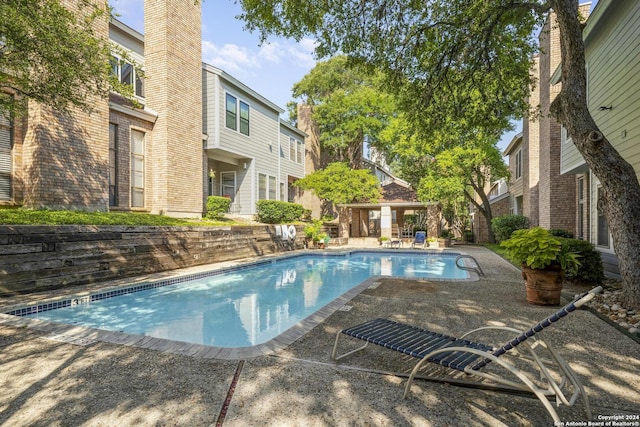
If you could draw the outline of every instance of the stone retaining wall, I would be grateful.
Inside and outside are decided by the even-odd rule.
[[[85,284],[205,264],[263,255],[304,248],[304,226],[296,226],[296,240],[283,240],[276,234],[274,226],[259,226],[217,227],[145,227],[123,226],[0,226],[0,295],[31,292],[68,286]]]

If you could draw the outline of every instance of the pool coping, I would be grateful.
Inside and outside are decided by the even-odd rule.
[[[327,318],[364,290],[374,286],[382,278],[389,278],[389,276],[372,276],[349,290],[304,319],[298,322],[274,338],[264,343],[246,347],[231,348],[211,346],[140,335],[105,330],[24,317],[7,313],[44,305],[57,305],[61,307],[89,302],[92,296],[108,293],[124,293],[173,284],[195,278],[218,275],[229,271],[240,270],[275,261],[282,258],[290,258],[308,255],[331,256],[342,255],[346,256],[356,253],[424,253],[450,256],[467,254],[461,251],[452,252],[428,250],[351,248],[346,250],[302,250],[269,256],[224,263],[208,264],[193,268],[174,270],[168,274],[163,273],[125,279],[98,284],[81,286],[73,293],[67,288],[63,295],[46,297],[39,301],[27,302],[4,306],[0,305],[0,324],[28,328],[48,333],[47,338],[79,345],[87,345],[97,342],[103,342],[148,349],[194,357],[227,360],[238,360],[256,357],[277,352],[289,346]],[[467,271],[469,277],[465,279],[446,279],[393,276],[402,279],[458,282],[479,281],[479,275],[473,271]]]

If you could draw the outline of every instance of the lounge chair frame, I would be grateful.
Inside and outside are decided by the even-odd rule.
[[[555,397],[556,405],[564,404],[571,407],[581,396],[588,419],[592,417],[588,397],[578,377],[569,365],[549,343],[535,335],[586,303],[602,291],[602,287],[596,287],[573,301],[525,332],[509,327],[483,327],[471,330],[458,338],[441,334],[385,319],[377,319],[337,332],[331,359],[338,361],[362,350],[372,343],[406,354],[419,359],[410,374],[403,393],[403,399],[408,396],[413,380],[425,363],[430,362],[465,374],[520,390],[532,392],[541,402],[556,423],[560,423],[560,419],[549,398]],[[477,332],[487,330],[500,330],[517,334],[514,338],[498,348],[468,340],[467,337]],[[523,371],[501,356],[508,353],[528,362],[538,371],[540,381],[536,383]],[[366,341],[364,345],[340,355],[337,354],[339,339],[343,334]],[[505,378],[495,373],[480,370],[490,363],[503,368],[515,378]],[[546,358],[541,355],[540,348],[546,353]],[[565,393],[565,389],[572,392],[568,397]],[[554,373],[559,377],[559,381],[554,377]]]

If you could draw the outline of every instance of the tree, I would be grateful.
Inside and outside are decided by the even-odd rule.
[[[490,185],[497,180],[508,176],[508,169],[503,160],[495,140],[472,140],[466,144],[461,144],[445,150],[437,154],[427,166],[426,174],[420,181],[418,188],[418,197],[421,201],[436,200],[440,201],[451,209],[455,209],[460,203],[460,194],[468,202],[472,203],[484,217],[487,225],[488,237],[491,244],[495,241],[491,226],[492,214],[488,196]],[[479,195],[480,201],[476,200],[475,194]]]
[[[79,0],[75,10],[66,9],[58,0],[3,0],[0,4],[0,111],[13,115],[25,113],[25,104],[16,100],[28,98],[67,113],[72,106],[90,110],[92,106],[86,100],[89,93],[107,97],[111,86],[125,94],[132,93],[132,89],[120,84],[116,79],[109,79],[110,63],[110,48],[108,40],[101,38],[94,30],[94,25],[98,19],[109,20],[110,12],[106,1],[94,0]]]
[[[293,86],[293,96],[302,97],[305,103],[313,106],[313,118],[319,128],[319,140],[323,152],[331,161],[348,162],[352,168],[358,169],[362,168],[363,148],[365,141],[369,146],[384,150],[377,135],[387,124],[394,111],[394,104],[391,96],[383,92],[380,88],[379,77],[374,74],[368,74],[365,70],[350,66],[345,56],[337,56],[326,61],[320,62],[299,82]]]
[[[537,48],[532,30],[544,20],[552,9],[556,13],[560,38],[562,62],[562,90],[551,105],[551,115],[565,127],[587,164],[599,180],[604,191],[600,204],[611,231],[622,278],[624,303],[631,308],[640,308],[640,184],[633,168],[614,148],[598,128],[587,108],[585,58],[582,25],[578,15],[578,0],[493,0],[434,0],[422,2],[386,0],[328,2],[321,0],[274,0],[267,2],[256,0],[241,0],[248,28],[295,38],[311,33],[318,42],[317,52],[321,57],[339,52],[383,71],[399,93],[409,94],[403,107],[407,111],[421,105],[420,113],[436,119],[462,111],[465,117],[478,118],[478,124],[488,121],[492,110],[501,118],[525,113],[527,108],[523,101],[528,94],[530,58]]]
[[[370,202],[375,203],[381,197],[380,186],[376,177],[368,169],[352,169],[345,163],[339,162],[335,162],[330,164],[324,169],[319,170],[296,181],[293,185],[306,190],[310,190],[318,197],[324,201],[336,204],[341,204],[363,202]]]

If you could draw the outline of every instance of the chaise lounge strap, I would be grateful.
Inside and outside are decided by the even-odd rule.
[[[491,351],[493,347],[453,337],[385,319],[378,318],[344,330],[341,333],[400,352],[413,357],[421,359],[432,351],[448,347],[461,347],[472,348],[484,351]],[[464,371],[465,367],[475,362],[480,356],[473,354],[453,351],[441,353],[427,359],[430,361],[460,371]]]

